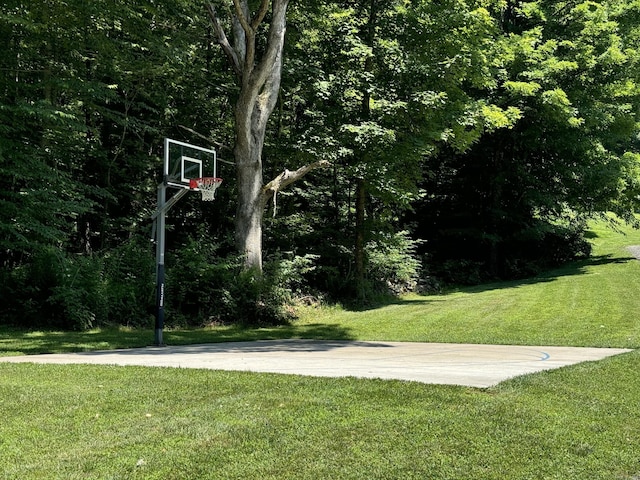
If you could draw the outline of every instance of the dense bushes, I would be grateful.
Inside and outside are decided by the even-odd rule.
[[[288,306],[304,284],[302,277],[309,265],[310,259],[296,258],[289,260],[278,257],[265,262],[265,274],[261,277],[250,271],[243,270],[243,259],[234,255],[220,256],[221,248],[206,239],[195,240],[190,238],[187,243],[173,252],[167,271],[167,315],[170,323],[182,325],[194,325],[227,323],[262,324],[279,324],[291,319],[292,313]]]
[[[589,8],[567,6],[558,16],[556,2],[498,2],[484,9],[471,2],[328,2],[291,8],[280,97],[265,139],[263,182],[287,170],[327,159],[332,167],[316,171],[273,197],[274,219],[264,218],[265,276],[245,272],[227,237],[232,237],[237,183],[233,180],[234,102],[239,95],[224,56],[217,48],[206,9],[194,1],[68,2],[5,2],[0,5],[0,282],[0,322],[78,329],[107,324],[152,325],[155,299],[153,248],[141,232],[155,208],[155,188],[161,176],[163,137],[217,145],[224,185],[216,202],[207,206],[187,198],[175,207],[167,258],[167,324],[187,325],[235,322],[257,324],[286,322],[293,314],[289,306],[299,297],[368,302],[418,288],[431,291],[445,284],[469,284],[530,276],[590,252],[582,227],[559,222],[609,211],[633,221],[640,196],[637,69],[639,33],[634,2],[589,2]]]
[[[45,327],[67,329],[85,329],[104,325],[152,326],[155,309],[155,260],[153,248],[145,238],[135,237],[122,246],[104,253],[85,255],[64,254],[60,249],[43,249],[33,255],[29,262],[9,272],[3,271],[2,322],[28,327]],[[199,326],[209,324],[243,323],[248,325],[281,324],[295,317],[294,304],[301,299],[318,299],[326,294],[314,285],[319,270],[326,269],[326,259],[310,254],[277,253],[266,259],[263,277],[244,270],[241,257],[227,254],[229,250],[202,235],[197,238],[188,237],[182,245],[174,247],[167,257],[166,274],[166,322],[168,326]],[[393,235],[382,235],[367,245],[368,259],[367,298],[378,298],[382,295],[402,293],[413,289],[418,281],[420,263],[415,257],[415,243],[405,232]],[[331,296],[337,300],[349,300],[349,289],[342,292],[334,291]],[[343,285],[353,281],[348,272],[342,272]]]
[[[432,237],[425,264],[431,274],[444,284],[465,285],[473,285],[489,281],[519,279],[533,276],[571,261],[588,257],[591,252],[591,245],[585,238],[585,226],[580,224],[576,226],[549,224],[541,221],[533,226],[503,237],[480,235],[475,235],[468,231],[455,233],[450,231],[445,235]]]
[[[34,254],[28,263],[10,271],[3,270],[0,313],[1,323],[27,327],[43,327],[67,329],[85,329],[104,325],[152,326],[155,309],[155,260],[153,248],[146,239],[138,238],[104,254],[82,255],[68,255],[57,249],[44,249]],[[313,269],[313,256],[285,258],[280,255],[266,262],[264,277],[243,270],[242,260],[238,256],[217,257],[218,248],[209,242],[192,240],[168,255],[166,279],[166,312],[168,325],[197,326],[209,323],[275,324],[285,322],[292,318],[291,302],[308,287],[304,274]]]
[[[379,238],[368,243],[366,249],[368,262],[367,271],[374,289],[395,295],[409,292],[415,290],[418,284],[421,268],[421,263],[417,256],[418,241],[411,239],[408,231],[403,231],[393,234],[381,235]]]
[[[59,249],[45,248],[33,254],[29,262],[3,274],[2,315],[4,322],[24,326],[41,326],[70,329],[85,329],[95,326],[112,324],[139,325],[147,322],[153,312],[154,292],[153,274],[154,260],[147,244],[133,240],[105,254],[83,255],[66,254]]]
[[[312,254],[300,255],[279,253],[265,260],[265,274],[261,277],[243,269],[242,259],[203,236],[188,239],[168,255],[166,275],[166,313],[168,326],[199,326],[209,324],[243,323],[249,325],[281,324],[295,317],[294,305],[301,298],[326,298],[350,302],[354,299],[353,274],[348,267],[341,272],[335,259]],[[3,288],[0,294],[2,323],[22,326],[81,329],[112,324],[151,327],[155,311],[155,260],[153,248],[145,238],[134,238],[121,246],[102,254],[84,255],[65,254],[59,249],[45,248],[33,254],[29,261],[17,268],[1,272]],[[481,258],[482,249],[470,244],[458,244],[460,250],[435,251],[443,256],[427,255],[422,265],[417,256],[419,243],[409,237],[407,232],[379,236],[367,244],[367,273],[365,298],[370,301],[420,288],[429,291],[446,284],[473,284],[500,278],[522,278],[590,253],[590,244],[583,239],[583,229],[556,226],[545,230],[525,232],[500,245],[500,275],[491,272],[489,257]],[[330,274],[334,289],[319,288],[319,283]]]

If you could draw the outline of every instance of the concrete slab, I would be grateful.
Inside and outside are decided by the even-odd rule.
[[[396,379],[435,384],[444,384],[477,387],[490,387],[515,376],[563,367],[586,361],[593,361],[632,351],[627,349],[537,346],[522,346],[389,342],[290,340],[239,342],[181,346],[153,347],[122,350],[24,356],[0,357],[0,362],[12,362],[98,364],[191,368],[279,373],[327,377],[350,377]]]

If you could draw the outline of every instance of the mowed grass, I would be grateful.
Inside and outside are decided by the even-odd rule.
[[[5,479],[579,479],[640,479],[640,352],[636,351],[604,360],[516,378],[489,389],[429,385],[407,382],[345,378],[335,379],[238,372],[108,366],[0,364],[0,478]],[[594,230],[594,258],[527,281],[489,285],[432,296],[410,296],[382,308],[356,312],[336,307],[303,310],[301,319],[290,326],[249,330],[236,327],[167,331],[164,336],[168,344],[287,337],[606,346],[638,348],[638,281],[640,265],[624,248],[640,242],[640,233],[630,230],[625,236],[600,227]],[[151,332],[122,329],[77,333],[20,331],[0,329],[0,349],[6,354],[85,350],[150,344]]]
[[[33,365],[17,364],[0,366],[0,415],[0,479],[98,479],[117,478],[178,479],[635,479],[640,472],[638,445],[640,437],[638,354],[634,353],[517,379],[487,390],[379,380],[325,379],[292,376],[159,368]]]
[[[300,318],[290,325],[265,328],[245,328],[236,325],[199,329],[167,329],[164,334],[165,342],[172,345],[229,341],[292,338],[334,339],[541,345],[556,345],[637,348],[640,344],[640,263],[625,247],[640,244],[640,231],[627,229],[619,233],[597,223],[592,230],[593,257],[589,259],[573,263],[535,278],[463,288],[437,295],[408,295],[386,306],[356,311],[337,306],[300,308]],[[115,329],[98,329],[82,332],[25,331],[0,328],[0,355],[7,355],[94,350],[147,346],[154,340],[153,330]]]
[[[637,348],[640,344],[640,262],[632,256],[626,247],[632,245],[640,245],[640,232],[630,229],[617,233],[599,224],[592,232],[593,255],[590,259],[573,263],[535,278],[519,281],[490,284],[448,292],[444,294],[423,296],[415,295],[406,296],[395,303],[381,308],[362,311],[349,311],[339,308],[306,311],[300,324],[313,325],[315,314],[325,328],[333,327],[343,329],[346,334],[358,339],[380,340],[541,345],[558,345]]]

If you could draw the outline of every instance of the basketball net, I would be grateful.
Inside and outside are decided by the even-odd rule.
[[[222,182],[222,178],[212,177],[204,177],[200,178],[190,179],[190,188],[201,192],[201,196],[203,201],[213,201],[215,198],[215,192]]]

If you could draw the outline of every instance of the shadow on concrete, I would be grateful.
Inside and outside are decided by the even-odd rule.
[[[373,342],[350,341],[348,340],[340,341],[292,339],[286,340],[277,340],[215,343],[191,345],[174,345],[163,347],[152,347],[106,351],[81,352],[83,356],[96,356],[117,354],[121,356],[131,356],[142,355],[163,356],[175,354],[185,355],[198,355],[210,353],[301,353],[324,352],[347,347],[386,348],[394,347],[389,344]]]
[[[32,355],[48,353],[73,353],[106,350],[117,350],[147,347],[153,344],[154,332],[147,329],[99,329],[83,332],[37,331],[29,331],[0,327],[0,356],[25,355]],[[165,330],[163,340],[167,345],[174,346],[209,344],[213,345],[231,342],[312,338],[318,340],[330,340],[338,343],[355,339],[348,328],[337,325],[328,325],[316,323],[304,325],[287,325],[272,327],[253,328],[234,325],[224,326],[208,329],[178,330]]]

